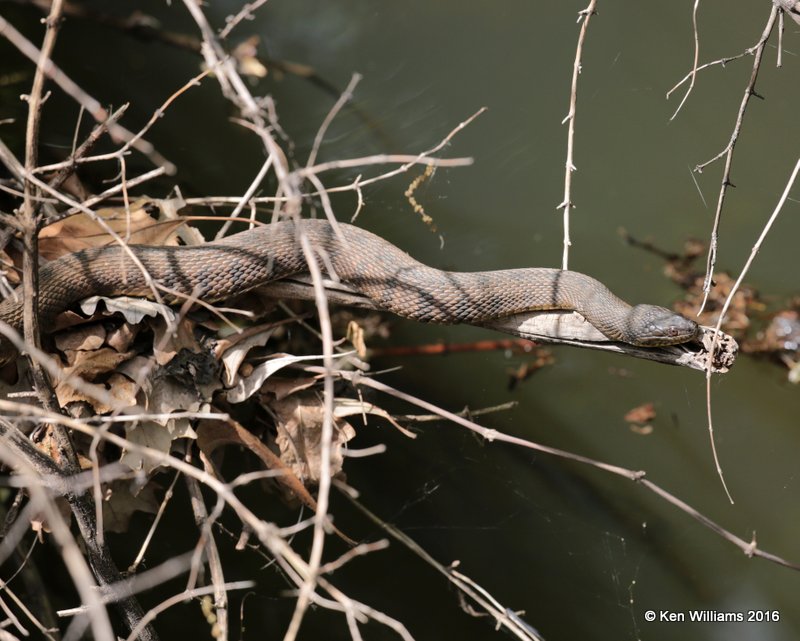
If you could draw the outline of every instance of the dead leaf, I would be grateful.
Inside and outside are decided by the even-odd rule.
[[[8,284],[14,286],[18,285],[21,280],[19,272],[15,268],[14,262],[6,251],[2,250],[0,253],[0,272],[5,278]]]
[[[170,452],[172,442],[179,438],[197,438],[195,433],[187,419],[168,419],[165,424],[154,420],[127,424],[125,428],[126,439],[132,443],[141,446],[150,448],[165,454]],[[148,475],[154,470],[162,465],[162,463],[138,451],[124,449],[119,461],[135,471],[143,470]]]
[[[109,331],[106,340],[107,344],[119,352],[127,351],[130,347],[138,334],[139,327],[128,323],[124,323]]]
[[[365,340],[364,330],[359,323],[353,320],[350,320],[347,325],[346,336],[347,340],[352,344],[360,358],[366,358],[367,350]]]
[[[261,389],[261,393],[272,393],[278,401],[286,397],[302,390],[307,389],[317,383],[320,377],[316,377],[293,378],[286,379],[282,378],[272,377],[265,382]]]
[[[240,74],[258,79],[268,76],[268,68],[257,58],[257,50],[260,40],[259,35],[255,35],[248,38],[236,46],[231,53],[237,63],[237,67]]]
[[[130,481],[116,480],[108,484],[105,499],[103,503],[103,519],[104,531],[111,532],[123,533],[128,531],[130,520],[134,513],[138,511],[156,515],[159,507],[159,502],[156,496],[156,487],[154,482],[148,482],[135,493],[131,491],[132,485]]]
[[[61,332],[55,336],[54,341],[57,348],[62,351],[72,350],[73,351],[91,351],[96,350],[104,344],[106,337],[106,332],[101,324],[96,323],[79,327],[69,331]]]
[[[103,348],[90,351],[66,350],[65,354],[68,366],[63,371],[63,376],[78,375],[88,381],[93,381],[99,375],[112,372],[118,364],[131,357],[131,353],[121,353],[109,348]]]
[[[213,394],[222,387],[215,369],[208,370],[208,353],[194,354],[187,351],[183,351],[166,366],[160,366],[153,370],[151,361],[143,357],[134,357],[122,365],[120,371],[133,380],[142,382],[142,404],[151,414],[168,415],[175,412],[185,412],[208,411]],[[165,425],[170,418],[153,418]],[[149,376],[142,375],[149,371]]]
[[[280,450],[281,459],[302,480],[316,482],[320,479],[321,440],[324,410],[322,402],[315,393],[294,394],[283,400],[270,403],[270,407],[275,413],[278,421],[276,443]],[[350,424],[339,418],[334,417],[333,437],[330,446],[330,473],[333,477],[341,471],[343,462],[342,446],[355,436],[355,430]]]
[[[111,396],[117,400],[120,407],[131,407],[137,404],[137,393],[139,389],[135,382],[121,373],[115,372],[109,378],[107,384]]]
[[[624,417],[624,421],[631,423],[638,423],[642,424],[651,421],[657,416],[652,402],[648,402],[630,410]]]
[[[256,367],[250,375],[245,378],[236,376],[236,385],[228,391],[228,400],[232,403],[240,403],[259,391],[264,381],[276,372],[290,364],[310,360],[321,360],[323,355],[310,355],[304,356],[282,355],[276,354],[274,358],[268,360]],[[340,354],[336,354],[334,358],[339,358],[352,355],[353,351]]]
[[[78,376],[90,383],[100,376],[113,372],[118,365],[133,356],[130,352],[120,353],[110,348],[102,348],[91,351],[77,351],[69,350],[65,352],[67,360],[69,366],[64,369],[56,386],[55,391],[59,404],[63,409],[73,402],[87,402],[97,414],[106,413],[114,409],[74,388],[68,381],[71,376]]]
[[[283,463],[281,459],[258,438],[238,423],[232,420],[226,422],[206,420],[201,421],[197,430],[198,437],[197,444],[206,457],[210,457],[217,448],[224,445],[235,445],[243,447],[251,451],[260,459],[267,469],[282,472],[274,478],[289,493],[290,497],[295,497],[312,511],[316,511],[317,505],[315,500],[298,477]],[[335,527],[331,525],[334,532],[350,545],[356,543]]]
[[[120,312],[127,322],[135,325],[139,323],[146,317],[162,317],[171,323],[175,322],[176,314],[170,307],[156,302],[136,297],[120,296],[116,297],[92,296],[81,301],[80,306],[82,313],[92,317],[97,311],[98,303],[103,302],[109,313]]]
[[[653,427],[649,423],[656,418],[656,414],[653,403],[645,403],[632,409],[624,415],[624,420],[629,424],[629,428],[634,432],[641,435],[647,435],[653,432]]]
[[[268,341],[275,329],[274,325],[270,323],[270,326],[248,336],[241,338],[238,336],[228,339],[223,339],[217,347],[217,351],[222,354],[222,362],[225,369],[225,377],[224,381],[226,386],[232,386],[235,381],[235,377],[242,363],[252,348],[257,347],[263,347]]]
[[[176,411],[187,412],[203,411],[208,409],[207,400],[200,398],[197,389],[189,387],[171,377],[161,377],[153,384],[147,387],[145,405],[147,410],[155,414],[169,414]]]
[[[179,318],[175,324],[168,323],[160,316],[151,323],[154,332],[153,345],[153,352],[157,364],[166,366],[181,350],[185,349],[194,353],[200,353],[202,349],[194,336],[195,322],[185,317]]]
[[[183,223],[182,219],[159,222],[150,216],[143,207],[151,201],[147,199],[140,199],[130,204],[129,214],[124,207],[99,209],[95,212],[105,223],[108,227],[131,244],[162,245],[176,245],[175,232]],[[41,230],[39,238],[40,255],[45,259],[52,260],[66,254],[87,248],[111,244],[115,241],[105,228],[92,217],[87,214],[78,214],[47,226]]]
[[[267,469],[283,473],[276,476],[276,481],[308,507],[316,511],[316,502],[302,483],[271,449],[267,447],[262,441],[238,423],[232,420],[228,422],[202,420],[197,429],[199,447],[209,458],[218,447],[225,445],[238,445],[249,450],[259,458]]]

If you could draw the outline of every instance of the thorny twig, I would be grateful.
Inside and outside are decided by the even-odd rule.
[[[732,159],[735,146],[738,139],[746,109],[752,96],[756,95],[755,90],[755,85],[759,70],[764,49],[777,17],[778,9],[773,6],[766,25],[759,41],[753,49],[755,56],[751,76],[745,89],[730,140],[726,147],[714,157],[707,161],[696,166],[695,171],[699,173],[710,164],[725,156],[725,161],[714,221],[709,244],[706,274],[703,288],[704,296],[698,314],[705,308],[713,281],[713,276],[716,260],[719,230],[723,206],[728,187],[732,184],[730,179]]]
[[[714,336],[710,350],[713,354],[716,348],[721,326],[734,296],[741,285],[765,238],[783,207],[800,171],[800,159],[798,159],[779,201],[752,249],[751,253],[720,311],[719,316],[714,332]],[[710,368],[706,373],[706,394],[707,420],[712,453],[719,477],[722,479],[722,471],[717,454],[713,433],[713,426],[711,408],[711,373]],[[723,484],[731,504],[733,500],[728,492],[723,479]]]
[[[721,59],[698,67],[697,1],[694,6],[693,17],[695,44],[695,57],[692,71],[667,93],[667,97],[690,77],[690,85],[673,117],[678,113],[691,92],[698,71],[717,64],[725,65],[729,61],[748,55],[754,55],[752,71],[743,95],[730,139],[726,147],[711,159],[696,166],[694,171],[701,173],[705,167],[725,156],[725,161],[708,251],[705,277],[703,285],[703,299],[697,314],[701,314],[707,304],[713,283],[713,277],[715,268],[722,211],[728,187],[732,185],[731,178],[731,168],[734,149],[740,133],[746,109],[752,96],[756,96],[755,87],[764,50],[778,16],[782,19],[783,12],[778,3],[774,2],[766,25],[759,40],[755,45],[739,55]],[[734,502],[725,482],[714,439],[710,397],[710,370],[708,370],[706,390],[707,398],[707,422],[713,458],[717,472],[729,502]],[[710,352],[714,355],[717,344],[720,324],[739,282],[726,302],[714,333]],[[779,28],[779,45],[778,66],[780,66],[780,34],[783,22]]]
[[[367,164],[377,164],[390,160],[403,164],[403,166],[369,180],[373,181],[382,179],[408,169],[412,163],[437,164],[464,164],[458,160],[438,160],[426,156],[439,149],[459,130],[470,121],[463,123],[456,129],[435,149],[418,155],[374,157],[349,161],[326,163],[294,171],[290,171],[284,155],[270,133],[276,124],[270,110],[264,117],[261,101],[247,98],[247,87],[236,76],[236,72],[225,66],[226,59],[219,55],[220,49],[216,49],[214,41],[208,37],[203,18],[198,17],[199,6],[191,0],[187,0],[186,4],[198,20],[211,53],[206,56],[208,67],[225,79],[220,81],[222,88],[230,90],[229,96],[242,111],[242,115],[261,138],[267,153],[267,162],[262,166],[263,176],[271,169],[275,171],[280,183],[276,195],[266,197],[252,197],[255,189],[235,198],[235,204],[241,207],[261,202],[275,204],[281,209],[286,205],[290,213],[296,213],[301,199],[309,196],[325,199],[330,192],[350,190],[360,193],[360,187],[368,182],[358,178],[352,184],[334,188],[326,188],[319,180],[319,174],[328,169],[347,166],[352,167]],[[315,565],[312,560],[306,561],[294,552],[285,540],[281,540],[281,532],[270,531],[269,525],[242,509],[243,505],[235,501],[235,496],[231,491],[233,484],[227,486],[205,473],[193,476],[193,467],[186,468],[178,466],[184,473],[205,483],[221,497],[228,501],[240,517],[256,534],[262,542],[269,540],[271,545],[264,544],[276,557],[289,578],[302,590],[308,589],[307,597],[309,602],[339,610],[344,613],[354,638],[359,638],[357,623],[372,618],[388,625],[404,638],[411,637],[401,624],[349,598],[337,590],[322,574],[331,569],[333,565]],[[603,464],[598,464],[603,469],[639,481],[661,496],[662,489],[642,479],[637,472]],[[153,456],[173,468],[178,460],[140,447],[144,454]],[[107,438],[121,447],[131,447],[124,439],[113,440],[114,434],[103,432],[99,438]],[[326,377],[326,400],[332,398],[332,393],[327,385],[327,380],[332,380],[331,367],[326,365],[323,372]],[[675,499],[675,504],[688,513],[692,513],[690,508],[668,493],[664,500]],[[756,554],[786,565],[792,565],[778,558],[756,550]],[[303,247],[309,259],[309,265],[316,264],[312,247]],[[301,187],[307,179],[315,189],[303,194]],[[704,517],[692,514],[713,530],[715,524]],[[319,523],[325,515],[321,508],[313,521]],[[497,433],[489,430],[483,433],[488,438],[499,438]],[[133,181],[127,180],[116,191],[130,187]],[[332,599],[323,598],[318,592],[317,588],[331,595]],[[79,429],[76,424],[62,418],[65,424],[75,429]],[[295,612],[298,621],[302,618],[303,612],[299,607]],[[576,456],[573,460],[589,463],[590,459]],[[325,347],[331,344],[331,337],[327,335],[323,341]],[[318,291],[314,291],[321,300],[325,296]],[[728,532],[720,528],[719,533],[723,536]],[[261,180],[255,180],[252,186],[257,186]],[[560,450],[552,450],[553,454],[559,455]],[[41,414],[42,421],[48,415]],[[5,406],[6,411],[11,411],[9,406]],[[315,284],[320,279],[316,275]],[[321,555],[321,543],[318,551]],[[85,208],[88,203],[81,203]],[[80,423],[87,430],[86,424]],[[587,21],[591,14],[585,16]],[[34,167],[33,173],[39,171]],[[582,33],[586,26],[584,22]],[[748,544],[748,550],[753,548]],[[366,552],[372,549],[364,548]],[[569,212],[569,205],[565,213]]]
[[[405,546],[424,561],[444,576],[465,596],[469,598],[495,619],[498,628],[502,627],[512,635],[524,641],[541,641],[541,637],[537,634],[531,632],[530,627],[526,625],[521,625],[518,617],[514,618],[508,616],[509,609],[504,607],[479,585],[464,575],[455,571],[453,566],[445,566],[437,560],[413,539],[396,527],[382,519],[357,500],[339,483],[338,488],[361,512],[391,536]]]
[[[235,29],[238,24],[244,20],[254,20],[254,12],[258,10],[262,5],[266,4],[267,0],[254,0],[256,1],[244,4],[237,14],[226,18],[226,25],[219,33],[219,38],[224,40]]]
[[[0,412],[23,416],[30,420],[57,422],[73,430],[93,436],[97,435],[104,440],[180,472],[189,477],[194,478],[205,485],[228,505],[273,556],[286,575],[299,587],[310,574],[308,564],[289,544],[281,535],[277,526],[258,517],[236,496],[231,485],[224,483],[215,477],[175,457],[155,449],[143,446],[107,431],[99,432],[83,422],[30,405],[0,399]],[[324,598],[315,592],[310,593],[310,600],[319,606],[353,612],[361,620],[372,619],[390,627],[407,639],[412,639],[402,624],[371,608],[351,599],[339,591],[328,580],[318,577],[317,584],[330,594],[333,600]]]
[[[569,249],[571,245],[570,232],[570,211],[574,206],[571,196],[572,173],[577,170],[574,161],[574,142],[577,96],[578,77],[581,71],[581,61],[583,45],[590,20],[595,11],[597,0],[590,0],[589,5],[579,13],[578,21],[583,20],[579,34],[573,67],[569,107],[569,111],[566,117],[562,120],[562,124],[568,122],[567,156],[565,166],[564,195],[562,202],[558,205],[557,209],[563,209],[563,227],[564,233],[563,244],[562,269],[568,270]]]
[[[677,507],[737,547],[745,554],[762,558],[791,569],[800,571],[800,563],[796,563],[760,549],[751,542],[747,542],[727,530],[693,508],[671,493],[645,478],[647,472],[634,470],[596,460],[591,458],[503,433],[495,429],[490,429],[414,396],[396,389],[386,384],[355,372],[340,370],[336,374],[355,385],[363,385],[393,396],[437,415],[480,435],[489,442],[498,441],[533,450],[596,468],[641,484],[671,504]],[[302,370],[314,373],[322,371],[316,366],[302,366]]]
[[[58,67],[48,57],[43,66],[44,73],[51,79],[68,95],[85,108],[98,123],[107,121],[109,116],[108,111],[94,98],[75,83]],[[34,45],[0,15],[0,34],[8,39],[18,50],[35,63],[40,59],[41,53]],[[164,167],[167,173],[174,173],[175,167],[157,152],[151,143],[140,139],[134,146],[137,150],[150,159],[155,165]],[[120,125],[113,123],[109,130],[113,137],[128,141],[134,139],[134,134]]]
[[[38,56],[32,89],[28,99],[29,110],[26,128],[24,198],[23,207],[19,217],[24,242],[23,263],[23,309],[25,342],[35,349],[39,343],[38,302],[38,235],[41,222],[36,204],[30,199],[41,186],[31,177],[38,160],[39,127],[43,102],[43,88],[48,69],[52,66],[51,57],[60,24],[62,1],[56,0],[52,3],[41,51],[37,50],[14,29],[0,18],[0,31],[19,48],[26,43],[31,47],[21,47],[28,56],[31,48]],[[66,496],[84,540],[94,574],[101,585],[116,581],[119,573],[102,538],[98,534],[91,495],[77,489]],[[66,429],[59,424],[54,424],[53,433],[65,475],[75,475],[80,469],[78,458]],[[56,412],[58,405],[53,388],[36,359],[30,360],[36,390],[43,407]],[[130,630],[140,622],[143,613],[137,601],[130,596],[120,600],[120,613]],[[104,635],[109,624],[107,617],[91,616],[90,621],[96,633]],[[156,639],[154,631],[147,625],[142,628],[142,639]]]

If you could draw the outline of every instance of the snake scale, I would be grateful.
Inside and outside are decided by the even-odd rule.
[[[536,310],[570,310],[579,312],[610,340],[645,347],[677,344],[693,340],[698,334],[697,324],[665,308],[651,305],[631,306],[617,297],[598,280],[577,272],[546,268],[528,268],[478,272],[447,272],[424,265],[384,239],[362,229],[341,223],[336,232],[327,221],[305,220],[300,224],[312,245],[322,251],[323,263],[336,277],[373,301],[376,306],[412,320],[441,324],[474,323]],[[155,281],[177,294],[196,294],[208,302],[217,302],[271,281],[308,271],[297,235],[299,224],[288,221],[255,228],[205,245],[160,247],[137,245],[129,246]],[[40,272],[40,325],[46,328],[58,313],[89,295],[127,295],[153,298],[151,289],[141,271],[122,247],[113,244],[68,254],[43,266]],[[22,303],[16,295],[0,303],[0,320],[20,332],[22,327]],[[9,341],[0,335],[0,360],[7,360],[15,352]],[[164,295],[168,302],[177,300],[176,296]]]

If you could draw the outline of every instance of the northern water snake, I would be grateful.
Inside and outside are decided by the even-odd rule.
[[[362,229],[341,223],[338,235],[326,221],[304,220],[302,226],[313,246],[322,251],[323,263],[335,276],[372,300],[378,307],[410,319],[434,323],[473,323],[535,310],[572,310],[580,313],[609,339],[638,346],[672,345],[690,341],[698,335],[698,324],[664,308],[651,305],[629,306],[597,280],[577,272],[546,268],[530,268],[477,272],[447,272],[424,265],[384,239]],[[205,245],[168,247],[129,246],[154,280],[175,293],[199,295],[206,302],[217,302],[271,281],[308,271],[293,222],[281,222],[255,228]],[[152,297],[152,291],[142,273],[122,247],[113,245],[73,252],[41,267],[39,313],[43,328],[59,313],[78,301],[92,295],[124,295]],[[22,325],[22,302],[14,295],[0,304],[0,319],[20,332]],[[7,360],[13,352],[10,342],[0,335],[0,360]],[[165,299],[175,301],[175,296],[165,295]]]

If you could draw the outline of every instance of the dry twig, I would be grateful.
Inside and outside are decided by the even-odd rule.
[[[569,111],[562,124],[568,122],[567,156],[565,165],[564,198],[556,209],[563,209],[563,227],[564,231],[562,265],[562,269],[567,270],[568,266],[569,249],[571,245],[570,234],[570,211],[574,206],[571,196],[572,173],[577,170],[574,161],[574,142],[577,96],[578,77],[581,71],[581,61],[583,45],[590,20],[595,11],[597,0],[590,0],[588,6],[578,14],[578,21],[583,19],[577,44],[572,76]]]
[[[783,194],[753,247],[751,253],[727,298],[720,313],[714,332],[712,344],[710,349],[711,353],[715,353],[721,326],[725,318],[726,313],[736,293],[741,285],[761,246],[768,233],[783,207],[800,171],[800,159],[798,159],[784,190]],[[729,500],[733,504],[733,500],[724,481],[714,439],[711,405],[711,369],[706,374],[706,396],[707,420],[710,442],[715,465]]]
[[[503,433],[495,429],[490,429],[376,380],[357,373],[339,370],[337,375],[355,385],[363,385],[393,396],[437,415],[478,434],[489,442],[497,441],[537,451],[560,458],[596,468],[641,484],[642,485],[719,535],[737,547],[749,557],[758,557],[800,572],[800,563],[790,561],[759,548],[752,542],[747,542],[724,528],[663,488],[645,478],[647,472],[640,470],[634,470],[596,460],[591,458]],[[320,368],[313,366],[303,366],[303,370],[311,372],[319,372]]]
[[[755,92],[755,85],[761,63],[763,52],[776,20],[778,9],[773,6],[767,22],[759,41],[752,49],[754,56],[753,66],[750,78],[744,92],[731,136],[727,146],[715,156],[709,160],[696,166],[694,171],[701,172],[709,165],[724,156],[725,161],[712,231],[709,244],[706,277],[704,285],[705,296],[698,313],[703,312],[713,281],[722,211],[728,187],[731,186],[731,168],[734,149],[740,133],[746,109],[752,96],[758,96]]]

